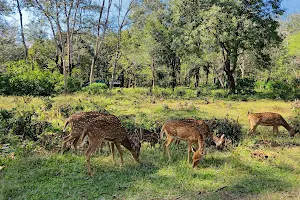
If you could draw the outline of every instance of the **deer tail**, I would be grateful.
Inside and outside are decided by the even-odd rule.
[[[251,112],[249,109],[247,112],[247,114],[248,116]]]

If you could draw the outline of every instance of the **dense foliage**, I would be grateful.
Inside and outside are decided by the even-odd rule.
[[[283,12],[280,6],[280,1],[275,0],[241,1],[200,0],[196,1],[143,1],[131,0],[126,5],[121,1],[117,2],[91,1],[36,1],[22,0],[19,5],[3,1],[0,16],[9,16],[15,11],[34,13],[34,17],[30,17],[30,22],[21,24],[21,31],[17,31],[18,27],[7,23],[1,23],[0,56],[1,86],[0,90],[2,94],[13,95],[35,95],[42,96],[65,92],[74,92],[80,90],[83,83],[100,80],[108,86],[131,87],[152,87],[152,92],[162,87],[167,88],[171,87],[177,96],[184,96],[190,91],[182,88],[195,88],[198,97],[203,95],[204,90],[209,93],[211,88],[223,89],[216,96],[221,97],[228,92],[242,96],[257,96],[267,98],[277,98],[290,100],[299,97],[299,29],[299,14],[292,14],[284,20],[279,20]],[[105,92],[101,86],[91,85],[88,93],[95,94]],[[15,37],[21,32],[22,43]]]

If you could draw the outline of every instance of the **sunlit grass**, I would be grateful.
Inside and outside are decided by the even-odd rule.
[[[14,160],[2,154],[0,160],[1,166],[7,166],[0,171],[1,182],[0,193],[0,199],[143,199],[282,199],[299,199],[300,167],[300,136],[290,139],[287,132],[284,128],[280,128],[280,135],[272,134],[272,127],[263,127],[259,126],[255,135],[245,137],[243,141],[237,146],[221,152],[211,147],[207,148],[207,154],[197,168],[193,169],[191,163],[187,164],[187,145],[182,141],[178,146],[171,144],[171,161],[164,157],[160,147],[157,143],[156,148],[151,148],[149,144],[143,144],[140,159],[142,164],[136,164],[127,149],[124,153],[125,166],[121,167],[119,157],[116,158],[116,166],[112,161],[112,157],[108,152],[107,147],[103,150],[107,153],[92,156],[93,177],[88,176],[85,164],[84,152],[74,153],[70,152],[63,154],[40,151],[28,155],[16,154]],[[38,112],[42,118],[52,123],[55,128],[61,130],[66,117],[63,109],[71,109],[71,113],[82,110],[86,111],[104,109],[124,120],[124,116],[130,116],[134,122],[148,128],[153,127],[156,122],[162,123],[171,118],[189,118],[193,117],[209,119],[213,117],[220,118],[227,117],[237,119],[242,124],[245,135],[248,128],[247,111],[258,112],[279,112],[284,118],[293,117],[292,103],[288,102],[265,100],[242,102],[244,101],[227,101],[208,99],[209,100],[197,99],[191,100],[155,98],[154,104],[152,97],[146,95],[147,90],[138,89],[135,93],[133,89],[124,89],[121,93],[114,89],[113,95],[106,94],[95,96],[91,96],[81,93],[75,95],[59,96],[51,98],[52,103],[51,108],[46,108],[46,101],[41,98],[25,99],[21,97],[6,97],[0,96],[0,108],[9,109],[15,108],[19,110],[32,109]]]

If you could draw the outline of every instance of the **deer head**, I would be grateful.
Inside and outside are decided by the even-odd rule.
[[[221,134],[223,135],[219,138],[217,136],[213,135],[213,140],[215,143],[218,150],[222,150],[225,146],[225,134]]]
[[[140,139],[141,141],[140,136],[138,132],[135,132],[135,133],[128,136],[128,138],[130,142],[130,146],[131,148],[129,150],[133,156],[136,161],[139,162],[139,155],[141,146]]]
[[[204,149],[202,148],[200,148],[197,150],[192,147],[192,151],[194,154],[192,158],[193,158],[193,168],[197,166],[201,160],[204,154]]]

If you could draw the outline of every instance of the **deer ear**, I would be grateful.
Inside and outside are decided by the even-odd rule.
[[[222,134],[221,138],[222,140],[225,136],[225,134]]]

